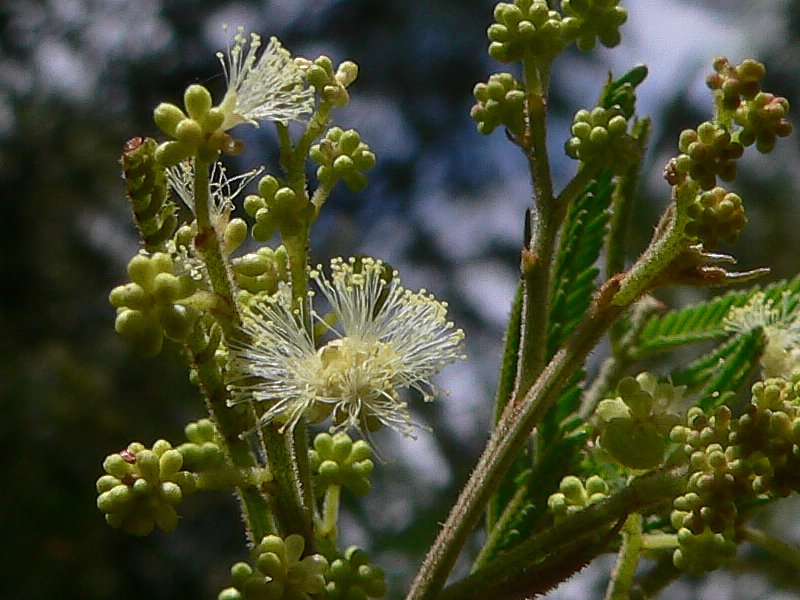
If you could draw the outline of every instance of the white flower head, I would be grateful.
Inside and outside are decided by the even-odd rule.
[[[779,302],[767,299],[763,292],[758,292],[743,306],[730,308],[723,324],[728,332],[744,334],[761,328],[766,341],[765,347],[761,358],[762,372],[763,378],[780,377],[787,377],[800,367],[800,314],[796,309],[790,310],[788,293],[784,292]]]
[[[231,211],[234,207],[233,201],[249,183],[263,171],[263,167],[259,167],[242,174],[228,178],[225,166],[219,162],[214,162],[210,169],[208,194],[212,221],[222,214]],[[170,188],[193,213],[195,213],[195,171],[193,159],[188,159],[166,169],[167,182]]]
[[[423,290],[413,292],[402,287],[395,271],[386,275],[387,268],[381,260],[351,258],[347,263],[341,259],[331,260],[331,277],[326,277],[320,265],[309,274],[330,305],[338,323],[329,330],[333,338],[318,349],[303,326],[304,312],[291,308],[291,292],[286,285],[266,304],[260,305],[244,327],[250,343],[231,349],[232,367],[239,374],[232,383],[237,402],[251,398],[264,403],[263,422],[280,422],[283,429],[294,427],[303,416],[313,423],[331,416],[334,430],[357,428],[366,432],[381,424],[410,436],[413,426],[407,404],[399,398],[398,389],[407,388],[418,390],[425,401],[431,401],[438,391],[430,379],[445,365],[463,357],[461,350],[464,334],[446,319],[447,306]],[[311,306],[311,293],[308,309],[315,320],[324,322]]]
[[[276,38],[272,37],[259,57],[258,50],[262,44],[260,35],[251,33],[248,41],[243,28],[239,26],[233,38],[233,44],[228,49],[226,54],[218,51],[217,56],[221,63],[227,80],[227,91],[220,105],[225,117],[221,128],[226,131],[242,123],[248,123],[257,127],[258,121],[265,120],[286,124],[291,120],[303,120],[304,115],[310,114],[314,107],[314,90],[306,85],[304,73]]]

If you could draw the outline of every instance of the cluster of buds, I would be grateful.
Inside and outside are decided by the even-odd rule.
[[[679,400],[684,391],[682,387],[675,387],[668,383],[659,383],[654,375],[645,372],[636,376],[623,378],[618,385],[616,397],[603,400],[598,404],[597,413],[599,420],[600,435],[599,439],[601,447],[622,465],[634,469],[652,469],[662,463],[667,446],[670,431],[680,420],[678,415],[668,412],[670,405]]]
[[[365,600],[369,598],[379,598],[385,595],[386,591],[385,574],[381,567],[370,563],[368,554],[355,546],[351,546],[345,552],[343,556],[333,560],[325,575],[327,582],[325,587],[326,597],[330,600]]]
[[[473,93],[477,101],[470,111],[470,115],[477,123],[478,132],[489,135],[496,127],[503,125],[511,134],[519,135],[523,132],[525,121],[524,103],[525,99],[524,86],[509,73],[504,72],[491,75],[487,83],[478,83],[474,88]]]
[[[770,93],[760,92],[750,101],[742,103],[736,111],[734,117],[735,122],[742,127],[738,139],[745,147],[755,143],[758,151],[765,154],[771,152],[774,147],[777,137],[786,137],[792,132],[792,124],[786,119],[789,109],[789,104],[787,99]]]
[[[638,151],[635,139],[628,132],[628,122],[618,107],[605,108],[596,107],[590,111],[583,109],[576,112],[571,129],[572,137],[566,142],[565,149],[568,156],[587,164],[612,167],[616,173],[623,173],[635,159]]]
[[[368,493],[371,487],[369,479],[374,467],[372,459],[372,451],[368,443],[363,440],[353,441],[346,432],[339,432],[333,435],[326,433],[321,433],[316,436],[313,444],[314,448],[309,451],[309,461],[312,472],[316,474],[317,490],[323,490],[333,485],[343,487],[360,496]]]
[[[726,405],[719,406],[710,417],[697,407],[689,410],[686,426],[676,426],[670,434],[673,440],[683,445],[683,451],[689,458],[689,477],[686,492],[674,500],[672,523],[677,530],[679,546],[672,557],[677,567],[698,572],[715,569],[734,556],[736,548],[735,529],[740,503],[760,497],[783,497],[800,490],[800,382],[781,378],[773,378],[753,384],[751,402],[739,419],[733,419],[730,409]]]
[[[606,481],[598,475],[591,475],[585,483],[575,476],[568,476],[562,479],[559,485],[559,491],[549,496],[548,501],[548,507],[554,514],[556,519],[563,518],[605,499],[609,494],[609,487]]]
[[[730,181],[734,179],[737,169],[735,161],[742,156],[744,148],[738,141],[734,141],[728,129],[718,124],[710,122],[704,122],[696,130],[688,129],[682,132],[679,139],[679,149],[682,153],[674,159],[674,169],[679,180],[687,175],[697,182],[703,190],[708,190],[714,187],[718,177],[725,181]]]
[[[177,340],[184,340],[200,312],[183,302],[198,291],[198,281],[189,273],[175,274],[177,266],[169,254],[158,252],[151,255],[139,254],[132,258],[127,269],[131,282],[114,288],[109,295],[109,302],[117,308],[115,328],[118,333],[134,344],[141,353],[147,356],[157,355],[162,348],[164,336]]]
[[[752,100],[761,90],[760,82],[765,75],[766,71],[764,65],[757,61],[750,59],[745,59],[740,65],[732,65],[726,57],[717,57],[713,64],[714,72],[707,76],[706,81],[707,86],[713,91],[720,112],[736,110],[743,101]]]
[[[717,58],[714,63],[715,72],[708,76],[707,84],[713,91],[717,107],[715,121],[702,123],[697,130],[683,130],[679,140],[680,155],[670,161],[665,170],[665,177],[671,185],[679,185],[688,176],[704,190],[710,190],[716,185],[718,177],[727,182],[736,176],[736,161],[742,156],[744,147],[754,144],[761,153],[769,153],[773,148],[777,137],[785,137],[793,130],[786,118],[790,105],[786,99],[761,91],[760,81],[766,72],[763,64],[749,59],[734,67],[726,58]]]
[[[310,600],[325,590],[325,572],[328,568],[328,561],[321,554],[313,554],[303,557],[305,542],[302,536],[293,533],[284,539],[274,535],[265,536],[253,550],[255,568],[246,562],[238,562],[231,567],[231,587],[224,589],[218,596],[218,600]]]
[[[733,246],[737,241],[740,233],[748,223],[741,197],[718,186],[699,195],[687,208],[687,214],[690,220],[687,224],[685,230],[688,235],[695,237],[703,243],[703,247],[708,250],[715,250],[720,241]]]
[[[736,430],[730,440],[739,446],[743,455],[749,456],[753,465],[752,491],[757,494],[769,493],[783,497],[800,490],[800,384],[795,376],[791,380],[773,378],[758,382],[752,388],[752,401],[738,421]]]
[[[349,101],[349,94],[347,89],[356,79],[358,75],[358,67],[353,61],[343,61],[334,72],[332,60],[328,57],[323,55],[316,58],[313,62],[306,59],[297,59],[296,64],[305,71],[308,82],[314,87],[321,97],[322,101],[330,104],[335,107],[342,107],[347,105]]]
[[[325,138],[311,148],[309,152],[309,159],[320,165],[316,173],[320,184],[330,189],[340,178],[351,191],[361,191],[367,186],[367,178],[364,172],[374,167],[377,158],[370,150],[367,144],[362,141],[358,132],[352,129],[344,131],[337,127],[332,127],[327,132]]]
[[[562,19],[562,15],[557,11],[550,9],[546,0],[514,0],[513,3],[500,2],[495,6],[494,15],[495,23],[488,28],[487,33],[490,43],[488,51],[491,57],[503,63],[516,62],[529,58],[549,61],[562,51],[568,41],[576,35],[579,23],[573,18]]]
[[[225,465],[225,455],[217,439],[217,434],[213,422],[208,418],[189,423],[184,430],[188,441],[177,447],[183,458],[183,465],[186,470],[194,472],[202,472],[217,469]]]
[[[220,151],[234,152],[238,150],[236,142],[221,128],[225,119],[225,113],[221,107],[214,107],[211,94],[203,85],[193,84],[186,88],[184,95],[184,110],[172,103],[160,103],[154,111],[155,124],[172,139],[161,144],[158,148],[156,155],[160,164],[164,166],[172,166],[191,156],[198,155],[204,160],[210,162],[215,161]]]
[[[97,506],[105,515],[106,520],[113,528],[120,528],[129,533],[140,536],[149,534],[156,525],[164,531],[173,531],[177,526],[179,518],[174,508],[180,504],[184,496],[196,490],[196,474],[183,470],[183,454],[165,440],[158,440],[150,450],[138,442],[131,443],[126,449],[108,456],[102,464],[106,473],[97,480]]]
[[[174,203],[168,199],[168,188],[165,170],[155,159],[157,144],[152,138],[134,138],[127,142],[121,160],[127,195],[130,202],[138,229],[146,250],[153,251],[160,248],[172,235],[177,225],[176,208]]]
[[[595,47],[597,38],[605,46],[610,48],[619,44],[620,40],[619,28],[627,21],[627,10],[619,6],[619,0],[563,0],[561,4],[564,14],[575,19],[579,24],[576,43],[579,50],[584,51],[590,51]]]
[[[710,417],[697,407],[690,409],[687,416],[687,424],[676,426],[671,433],[672,440],[682,445],[684,454],[689,457],[689,477],[685,493],[674,500],[671,521],[677,531],[679,547],[673,552],[673,562],[678,568],[698,573],[714,570],[734,557],[736,550],[734,527],[735,519],[738,513],[736,501],[747,494],[750,468],[737,447],[729,443],[733,423],[730,408],[721,404]]]
[[[273,295],[278,289],[279,283],[288,279],[288,255],[285,247],[281,245],[274,249],[267,246],[260,247],[255,252],[246,254],[232,259],[231,266],[236,282],[240,288],[250,294]]]
[[[307,203],[298,201],[298,194],[292,188],[282,185],[278,179],[271,175],[267,175],[260,180],[258,186],[259,193],[246,196],[244,202],[244,208],[248,215],[254,218],[255,222],[251,230],[251,234],[256,241],[265,242],[269,240],[278,228],[283,232],[289,232],[300,229],[305,221],[304,214]]]

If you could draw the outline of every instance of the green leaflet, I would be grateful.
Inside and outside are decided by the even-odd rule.
[[[505,337],[503,356],[495,404],[494,423],[498,421],[513,392],[516,376],[520,341],[521,337],[521,319],[523,300],[523,285],[519,284],[514,300]],[[517,487],[516,479],[530,464],[529,452],[525,451],[519,455],[490,500],[487,509],[487,530],[492,530],[514,494]]]
[[[632,355],[638,358],[682,345],[711,340],[727,334],[724,327],[724,319],[732,307],[740,307],[747,303],[761,289],[757,286],[749,290],[732,292],[716,298],[685,309],[654,316],[645,325],[632,351]],[[784,301],[788,310],[794,309],[800,301],[800,276],[788,282],[779,282],[763,289],[766,300],[777,301],[784,292],[789,292]]]
[[[580,461],[580,452],[590,434],[585,428],[574,429],[580,424],[580,419],[569,424],[575,433],[562,437],[545,448],[534,468],[521,473],[516,480],[516,492],[510,499],[506,510],[497,521],[494,529],[490,529],[487,541],[472,569],[477,570],[490,563],[499,553],[512,547],[531,536],[542,524],[542,518],[547,510],[547,499],[557,488],[564,474],[573,471]]]
[[[759,329],[732,338],[692,363],[686,368],[672,374],[672,382],[677,385],[687,385],[689,390],[699,392],[701,400],[696,404],[705,410],[709,410],[723,403],[731,392],[735,392],[751,372],[756,368],[763,349],[763,341]]]
[[[547,355],[550,359],[562,345],[583,317],[589,305],[594,288],[594,282],[599,270],[595,265],[603,245],[609,219],[608,207],[614,188],[610,171],[606,170],[568,209],[555,264],[551,297],[551,309],[547,339]]]

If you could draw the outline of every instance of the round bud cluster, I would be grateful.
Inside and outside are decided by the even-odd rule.
[[[478,123],[477,128],[480,133],[489,134],[497,127],[501,125],[506,127],[512,134],[519,135],[523,132],[525,124],[525,117],[524,106],[525,96],[524,87],[509,73],[504,72],[491,75],[487,83],[479,83],[474,87],[473,94],[478,102],[471,108],[470,117]]]
[[[312,472],[316,473],[316,481],[318,489],[322,491],[329,486],[333,485],[345,487],[357,495],[366,495],[370,490],[371,486],[369,479],[374,467],[371,448],[367,442],[363,440],[353,441],[346,432],[338,432],[332,436],[327,433],[321,433],[316,436],[313,443],[314,449],[309,451],[309,459]]]
[[[748,222],[741,197],[720,187],[716,187],[699,195],[687,208],[687,213],[690,219],[685,228],[686,233],[700,240],[706,250],[715,250],[720,241],[733,246],[737,241],[740,234]]]
[[[673,564],[679,569],[698,575],[715,570],[726,564],[735,557],[737,546],[734,540],[735,533],[732,527],[727,529],[722,533],[716,533],[707,528],[697,535],[685,528],[679,528],[677,536],[679,547],[673,553]]]
[[[547,62],[560,53],[566,44],[577,32],[578,22],[573,18],[563,18],[558,11],[550,10],[546,0],[514,0],[513,4],[501,2],[496,5],[494,12],[495,23],[488,28],[487,33],[490,43],[488,51],[491,57],[503,63],[516,62],[529,58],[540,59]]]
[[[365,600],[369,598],[379,598],[385,595],[387,590],[384,571],[381,567],[370,563],[368,554],[354,546],[350,546],[345,552],[344,556],[336,559],[332,562],[326,573],[326,597],[330,600]]]
[[[156,125],[167,135],[174,139],[159,145],[155,156],[162,166],[172,166],[191,156],[197,155],[206,162],[214,162],[220,151],[233,152],[238,151],[238,145],[229,134],[220,129],[225,119],[224,110],[219,107],[214,107],[211,95],[207,88],[196,83],[186,88],[184,95],[184,103],[185,111],[172,103],[161,103],[154,110],[154,120]]]
[[[231,587],[224,589],[218,596],[218,600],[310,600],[323,592],[325,585],[324,573],[328,568],[328,562],[321,554],[313,554],[302,558],[305,542],[302,536],[293,534],[284,539],[274,535],[265,536],[253,550],[255,568],[244,562],[235,563],[231,569]]]
[[[321,142],[311,147],[309,154],[310,159],[320,165],[316,174],[320,183],[330,188],[340,179],[344,181],[348,188],[352,191],[361,191],[367,186],[367,178],[363,172],[374,167],[377,158],[370,150],[368,145],[362,141],[358,132],[352,129],[345,131],[337,127],[332,127]]]
[[[320,95],[322,100],[336,107],[342,107],[347,105],[349,101],[349,96],[347,89],[356,79],[358,75],[358,66],[350,61],[343,61],[334,72],[332,60],[324,55],[319,57],[312,62],[304,59],[296,59],[296,63],[305,71],[309,84],[313,86]]]
[[[752,402],[738,421],[736,430],[731,439],[751,461],[754,474],[751,484],[753,492],[757,494],[768,493],[783,497],[800,490],[800,381],[772,378],[754,384],[752,388]]]
[[[184,431],[189,441],[177,447],[183,458],[183,464],[186,471],[199,472],[220,468],[225,462],[225,455],[216,438],[216,431],[212,421],[208,419],[201,419],[186,426]]]
[[[173,260],[168,254],[158,252],[151,255],[139,254],[132,258],[127,269],[131,282],[114,288],[109,295],[109,302],[118,309],[114,328],[118,333],[134,344],[141,353],[147,356],[154,356],[162,349],[164,336],[177,340],[185,339],[191,327],[200,314],[198,310],[180,303],[198,291],[198,282],[189,274],[175,275]]]
[[[258,186],[259,195],[252,194],[245,197],[244,206],[246,213],[257,220],[251,230],[251,234],[256,241],[265,242],[269,240],[278,228],[285,232],[295,230],[302,227],[301,204],[298,200],[297,193],[289,187],[282,185],[273,175],[267,175],[261,179]]]
[[[589,506],[601,501],[609,495],[609,486],[599,475],[592,475],[587,479],[585,485],[577,476],[568,476],[562,479],[559,485],[559,491],[548,497],[548,506],[557,519],[568,516]]]
[[[134,138],[128,142],[122,155],[122,165],[127,195],[132,207],[134,218],[147,251],[152,251],[161,247],[172,235],[177,225],[175,205],[168,198],[167,180],[165,170],[155,159],[157,144],[152,138]]]
[[[722,111],[731,111],[736,109],[743,100],[752,100],[761,89],[760,83],[766,72],[764,65],[757,61],[748,58],[738,65],[731,65],[727,58],[719,57],[714,60],[713,67],[715,72],[709,75],[706,80],[707,85],[713,92]]]
[[[624,172],[636,158],[637,152],[635,140],[627,131],[628,124],[619,107],[608,108],[596,107],[590,111],[583,109],[576,112],[571,130],[572,136],[565,145],[567,155],[586,164],[607,166],[613,168],[617,174]]]
[[[679,149],[681,154],[674,159],[674,165],[678,175],[687,175],[697,182],[703,190],[708,190],[716,186],[716,176],[727,182],[735,178],[737,168],[735,161],[743,155],[743,146],[738,142],[733,140],[729,131],[725,128],[710,122],[703,122],[696,131],[688,128],[682,132],[679,139]]]
[[[622,379],[618,384],[617,397],[601,401],[597,408],[600,432],[599,442],[602,448],[621,464],[632,469],[651,469],[662,463],[667,446],[670,429],[680,421],[678,415],[666,412],[670,405],[681,398],[684,391],[684,387],[675,387],[668,383],[659,383],[654,375],[647,373],[640,373],[636,378],[628,377]]]
[[[755,143],[758,151],[765,154],[770,152],[774,148],[776,137],[786,137],[792,132],[792,126],[786,118],[789,108],[788,99],[781,97],[777,97],[770,93],[760,92],[752,100],[742,103],[737,109],[734,116],[735,122],[743,127],[738,138],[742,145],[748,146]]]
[[[106,474],[99,478],[96,485],[98,493],[97,506],[105,515],[106,520],[113,528],[119,528],[134,535],[141,536],[149,534],[156,525],[165,532],[173,531],[178,525],[178,516],[174,508],[182,501],[184,495],[192,493],[196,487],[196,475],[187,471],[182,471],[184,457],[165,440],[158,440],[150,450],[138,442],[131,443],[127,448],[106,458],[103,464]]]
[[[672,430],[671,436],[674,441],[683,445],[683,451],[689,458],[689,477],[685,493],[674,500],[671,521],[678,533],[679,548],[673,553],[673,562],[679,568],[698,572],[711,571],[735,556],[734,525],[737,514],[736,501],[747,495],[749,491],[750,464],[743,458],[739,448],[728,444],[733,423],[730,408],[721,404],[712,416],[708,416],[698,407],[691,408],[687,416],[687,426],[679,425]]]
[[[267,246],[262,246],[255,252],[232,259],[231,264],[235,279],[240,288],[252,294],[263,293],[267,295],[271,295],[277,292],[279,283],[288,279],[288,255],[285,247],[281,245],[274,249]]]
[[[575,18],[579,24],[577,39],[577,47],[582,51],[590,51],[595,47],[597,38],[605,46],[610,48],[619,44],[620,40],[619,28],[626,22],[628,15],[626,10],[618,5],[620,0],[562,0],[562,9],[564,14]]]

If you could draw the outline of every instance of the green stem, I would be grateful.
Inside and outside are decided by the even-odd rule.
[[[606,279],[624,270],[630,234],[630,228],[636,192],[639,182],[642,165],[651,129],[650,119],[643,119],[635,122],[633,134],[636,138],[639,149],[636,160],[624,175],[620,177],[614,191],[612,202],[613,209],[610,222],[606,248]]]
[[[488,565],[449,587],[436,598],[440,600],[476,600],[484,598],[500,598],[493,590],[513,585],[516,578],[525,579],[525,571],[544,557],[553,555],[557,548],[569,545],[570,541],[583,536],[590,532],[598,532],[631,514],[661,503],[666,499],[673,498],[685,489],[685,468],[670,470],[657,470],[632,480],[628,486],[605,499],[567,517],[562,521],[522,542]]]
[[[748,527],[742,527],[740,531],[744,539],[768,552],[796,570],[800,570],[800,549],[794,547],[761,531]]]
[[[234,285],[221,248],[221,241],[211,220],[211,199],[209,193],[209,165],[196,156],[195,163],[195,214],[198,232],[195,238],[195,246],[205,262],[213,291],[222,302],[223,310],[218,310],[214,315],[221,327],[228,343],[233,342],[248,343],[240,329],[241,319],[234,297]],[[270,487],[274,491],[272,502],[276,519],[283,534],[300,533],[305,537],[307,548],[314,548],[314,541],[311,511],[306,508],[301,496],[301,484],[287,437],[274,427],[265,427],[260,435],[265,447],[267,462],[277,484]],[[224,439],[231,448],[230,452],[236,466],[252,466],[254,459],[248,447],[249,458],[247,464],[239,464],[245,459],[239,444],[245,444],[240,438],[253,427],[241,419],[233,420],[227,418],[227,393],[221,399],[209,398],[209,411],[215,416]],[[257,422],[258,415],[252,415]]]
[[[530,247],[523,249],[521,268],[524,285],[524,294],[520,356],[517,367],[516,397],[521,397],[525,395],[543,368],[545,360],[545,341],[547,318],[549,311],[549,293],[555,245],[559,224],[557,220],[553,197],[552,181],[546,144],[546,100],[542,94],[529,90],[541,86],[537,69],[526,67],[526,83],[529,87],[527,100],[528,112],[530,148],[527,154],[533,186],[533,204]]]
[[[313,528],[312,514],[306,507],[301,494],[301,485],[296,463],[293,459],[293,455],[290,436],[280,432],[278,426],[270,424],[263,427],[263,439],[269,467],[274,479],[273,491],[274,489],[273,503],[279,526],[283,535],[300,534],[305,538],[309,552],[316,548],[315,538]]]
[[[320,531],[320,535],[329,539],[335,542],[338,532],[338,523],[341,487],[338,485],[331,485],[327,487],[323,504],[323,519]]]
[[[659,550],[674,549],[678,547],[679,543],[676,534],[668,534],[661,533],[657,534],[644,534],[642,537],[642,550]]]
[[[550,362],[524,397],[508,404],[473,472],[424,561],[406,600],[421,600],[433,598],[444,584],[466,539],[477,523],[489,499],[518,454],[525,446],[531,431],[556,399],[562,387],[582,364],[588,354],[603,333],[624,308],[610,305],[609,300],[616,288],[612,286],[602,291],[585,319],[567,343]]]
[[[628,600],[630,591],[642,548],[642,516],[638,513],[631,513],[627,518],[622,531],[623,540],[618,555],[617,561],[613,569],[605,597],[605,600]]]
[[[686,205],[693,200],[697,193],[696,184],[691,183],[674,186],[674,203],[669,207],[657,229],[653,240],[645,251],[621,279],[619,289],[612,302],[617,305],[627,305],[641,295],[649,290],[673,260],[687,248],[688,241],[684,231],[688,218]]]
[[[256,461],[247,443],[241,438],[241,434],[250,427],[246,412],[240,407],[228,407],[229,394],[214,356],[215,343],[209,353],[209,340],[199,328],[195,328],[187,341],[187,348],[205,398],[208,411],[220,435],[224,441],[224,449],[232,464],[239,469],[251,469],[258,466]],[[237,486],[236,491],[243,517],[247,537],[250,545],[255,545],[266,535],[277,533],[270,511],[267,499],[258,486],[244,484]]]

